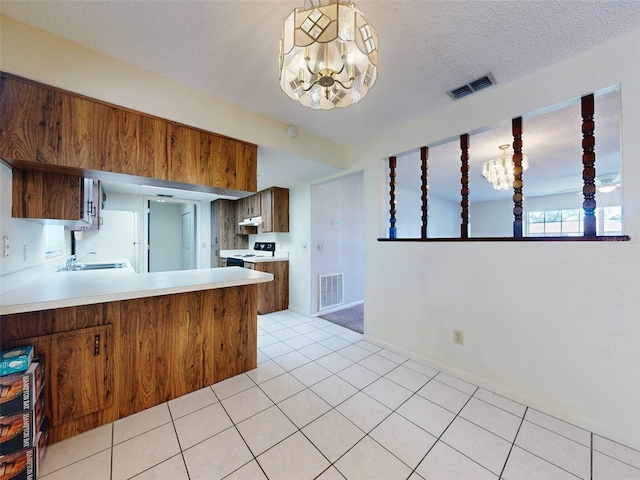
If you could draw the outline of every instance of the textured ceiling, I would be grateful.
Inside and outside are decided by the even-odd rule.
[[[359,103],[348,108],[325,111],[311,110],[291,100],[280,90],[278,78],[278,52],[282,22],[293,9],[305,5],[304,0],[270,0],[78,1],[0,0],[0,13],[160,75],[308,132],[348,146],[384,130],[450,106],[453,102],[445,92],[491,72],[499,84],[511,81],[637,29],[640,24],[640,0],[513,0],[509,1],[363,0],[355,1],[379,34],[379,78],[370,93]],[[525,152],[530,160],[527,196],[579,189],[574,179],[580,139],[576,132],[567,132],[562,128],[579,121],[574,112],[564,111],[540,121],[525,120]],[[277,185],[288,187],[338,173],[340,169],[260,146],[258,158],[258,189]],[[481,163],[499,155],[498,144],[511,143],[509,121],[488,131],[471,133],[472,202],[506,198],[510,192],[495,192],[479,174]],[[430,148],[430,195],[459,200],[459,166],[458,140]],[[599,123],[597,147],[599,174],[605,169],[619,172],[619,114],[616,108],[608,138]],[[399,158],[398,181],[403,188],[418,189],[419,156],[415,151]],[[130,185],[106,185],[112,190],[150,194]],[[597,106],[598,122],[602,122],[602,106]],[[194,199],[211,199],[206,195],[194,193]]]
[[[282,21],[295,8],[304,5],[303,0],[147,1],[26,1],[2,0],[0,6],[2,13],[90,48],[193,87],[252,111],[260,113],[346,146],[388,128],[447,107],[453,102],[445,92],[492,71],[498,83],[505,83],[634,30],[640,25],[640,0],[601,1],[537,0],[500,1],[358,0],[357,4],[378,32],[380,45],[379,78],[370,93],[359,103],[344,109],[317,111],[306,108],[291,100],[280,90],[278,79],[278,52]]]

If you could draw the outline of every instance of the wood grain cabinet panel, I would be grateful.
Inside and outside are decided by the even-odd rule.
[[[173,124],[169,124],[167,128],[168,136],[168,180],[194,184],[204,184],[201,181],[206,175],[204,162],[200,154],[200,131],[190,128]]]
[[[42,137],[43,128],[40,124],[43,119],[42,108],[47,102],[45,89],[36,87],[30,84],[2,76],[0,82],[0,156],[6,158],[26,159],[37,162],[39,148]]]
[[[148,157],[140,152],[140,140],[142,125],[142,117],[132,112],[114,107],[95,103],[94,105],[92,121],[92,151],[99,165],[97,170],[149,177],[153,176],[153,165]]]
[[[9,163],[20,163],[19,167],[48,170],[53,166],[109,172],[223,189],[255,192],[257,184],[257,146],[89,98],[8,74],[2,72],[0,79],[0,156]],[[25,167],[25,161],[34,166]]]
[[[228,187],[246,191],[257,192],[257,146],[237,141],[235,141],[235,147],[236,151],[235,158],[235,174],[236,182],[235,187]]]
[[[200,291],[9,315],[0,316],[0,347],[4,349],[17,346],[34,345],[36,353],[46,355],[47,412],[51,420],[50,440],[56,442],[250,370],[257,367],[257,285],[250,285]]]
[[[52,415],[56,423],[63,423],[68,419],[72,419],[96,412],[111,406],[113,399],[113,383],[112,374],[113,370],[111,350],[112,325],[83,329],[52,335],[48,339],[51,343],[51,368],[55,368],[56,374],[51,376],[52,386]]]
[[[28,170],[14,170],[12,181],[12,216],[18,218],[43,219],[78,221],[84,219],[83,192],[84,194],[83,178],[74,176],[54,174]]]
[[[93,168],[89,142],[90,136],[89,128],[92,103],[83,99],[11,78],[1,77],[0,83],[0,157],[32,161],[42,164],[83,168]]]
[[[258,313],[262,315],[278,311],[289,309],[289,261],[275,261],[273,262],[257,262],[255,265],[255,270],[270,273],[274,275],[274,280],[271,282],[263,283],[258,286]]]
[[[118,334],[119,344],[127,348],[120,348],[118,360],[120,366],[133,366],[120,372],[118,383],[121,394],[118,413],[122,417],[159,404],[206,386],[205,362],[213,362],[213,355],[205,349],[204,339],[213,323],[213,310],[206,313],[203,309],[203,292],[189,292],[183,294],[152,297],[122,301],[120,316],[127,321],[121,322]]]
[[[112,358],[111,354],[112,324],[98,327],[94,327],[22,339],[9,343],[15,345],[32,345],[36,353],[44,356],[46,364],[45,382],[47,393],[50,420],[53,427],[110,407],[113,401]]]
[[[168,180],[167,141],[167,122],[161,120],[153,117],[143,116],[141,118],[141,139],[140,137],[139,163],[141,170],[148,173],[143,176],[164,180]]]
[[[118,321],[111,304],[96,304],[4,316],[0,317],[2,332],[0,345],[2,349],[32,344],[36,353],[45,356],[46,366],[45,370],[46,410],[51,422],[50,441],[55,442],[114,420],[112,409],[114,401],[113,366],[113,323]]]
[[[235,201],[223,199],[219,199],[211,202],[211,244],[212,248],[211,261],[212,268],[221,267],[220,256],[220,250],[244,249],[248,249],[248,236],[244,235],[236,235],[237,223],[236,214]]]
[[[261,199],[262,229],[262,233],[279,232],[289,232],[289,190],[284,188],[277,187],[273,187],[264,191],[260,192]]]
[[[213,382],[218,382],[255,368],[257,367],[257,284],[243,287],[234,287],[210,291],[214,294],[212,298],[213,316],[212,348],[213,358]]]

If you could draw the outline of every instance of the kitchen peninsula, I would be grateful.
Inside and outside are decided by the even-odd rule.
[[[257,290],[259,284],[272,281],[272,274],[236,267],[138,274],[127,268],[95,271],[53,272],[24,283],[0,296],[0,345],[3,349],[19,345],[33,345],[37,353],[45,355],[47,397],[51,399],[47,412],[51,421],[50,440],[56,442],[207,386],[256,367],[257,361]]]

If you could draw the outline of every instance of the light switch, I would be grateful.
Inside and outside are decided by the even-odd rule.
[[[4,257],[8,257],[9,255],[10,244],[8,236],[3,236],[2,239],[2,256]]]

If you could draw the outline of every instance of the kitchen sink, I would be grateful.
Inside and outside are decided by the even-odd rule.
[[[101,263],[83,264],[79,264],[73,265],[68,269],[62,269],[59,271],[77,271],[98,270],[105,269],[126,268],[126,264],[122,262],[116,262],[112,263]]]

